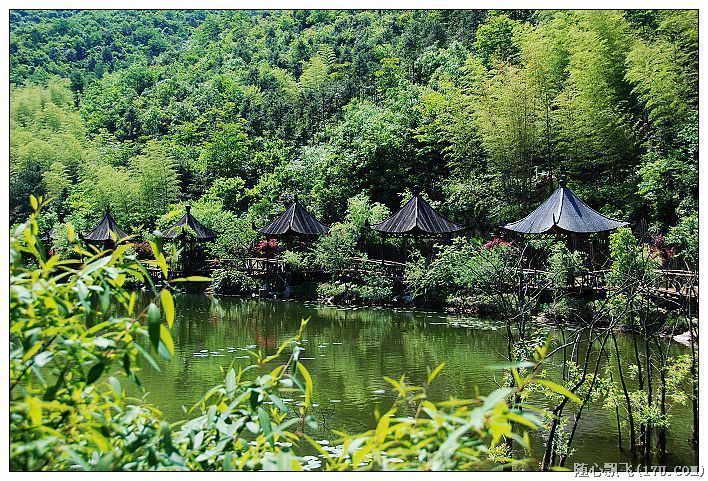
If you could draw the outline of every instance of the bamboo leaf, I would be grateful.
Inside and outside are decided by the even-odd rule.
[[[100,378],[105,368],[105,364],[101,361],[94,365],[89,371],[87,375],[86,384],[89,385],[93,383]]]
[[[159,346],[160,336],[161,332],[160,327],[161,326],[160,311],[154,303],[151,303],[149,306],[147,311],[149,339],[155,350],[157,350]]]
[[[170,356],[174,356],[174,343],[170,332],[168,328],[161,324],[159,324],[160,336],[160,340],[166,348],[170,355]]]
[[[573,393],[566,388],[554,382],[547,379],[533,379],[532,382],[543,385],[547,387],[553,391],[566,397],[572,401],[578,404],[582,403],[579,397]]]
[[[168,326],[172,328],[175,316],[174,301],[172,296],[169,290],[163,289],[160,294],[162,308],[166,318]]]
[[[42,423],[42,409],[41,402],[39,398],[33,396],[29,396],[26,401],[28,410],[28,416],[31,421],[33,426],[40,426]]]
[[[270,418],[266,411],[260,406],[258,408],[258,416],[260,427],[263,433],[266,437],[271,445],[274,446],[274,440],[272,432],[272,427]]]
[[[313,384],[311,376],[307,369],[302,363],[298,363],[297,366],[298,371],[302,374],[305,381],[305,398],[304,405],[307,409],[311,404],[311,400],[313,389]]]
[[[446,364],[447,363],[443,362],[435,368],[430,374],[429,372],[427,383],[428,385],[432,383],[432,382],[437,376],[445,366]]]

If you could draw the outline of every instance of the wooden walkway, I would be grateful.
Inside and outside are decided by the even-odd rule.
[[[246,258],[240,258],[213,260],[206,262],[211,269],[224,266],[235,268],[245,273],[250,276],[256,277],[273,274],[288,274],[290,270],[286,262],[281,258],[261,258],[250,257]],[[370,273],[378,273],[387,277],[402,279],[405,271],[405,264],[399,262],[375,260],[360,258],[351,258],[349,267],[344,270],[345,273],[353,274]],[[321,269],[312,269],[310,270],[300,271],[305,274],[322,273],[326,272]]]

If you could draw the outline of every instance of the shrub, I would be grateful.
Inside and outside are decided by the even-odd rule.
[[[698,216],[697,210],[691,213],[681,217],[677,226],[671,228],[667,236],[666,241],[678,248],[678,255],[685,259],[688,264],[693,268],[697,268],[698,264],[699,243]]]
[[[251,293],[257,291],[259,286],[255,279],[252,278],[243,272],[230,267],[224,267],[216,269],[212,272],[212,288],[215,293],[220,294],[242,295]]]
[[[393,283],[391,279],[385,276],[380,275],[376,273],[368,273],[368,272],[363,275],[363,285],[359,286],[357,290],[363,300],[368,302],[379,303],[383,303],[391,300],[393,296]]]
[[[311,261],[310,256],[306,253],[287,250],[283,254],[283,258],[286,264],[291,270],[296,271],[301,271],[306,270],[309,266]]]
[[[126,395],[125,383],[139,384],[140,362],[155,364],[154,353],[169,359],[174,348],[169,329],[174,319],[173,299],[168,290],[151,290],[154,299],[143,311],[136,308],[136,294],[123,288],[126,278],[132,274],[151,286],[145,266],[127,252],[129,243],[101,256],[85,251],[70,233],[68,237],[81,261],[62,261],[56,256],[48,258],[37,241],[37,211],[11,237],[10,340],[10,466],[12,470],[206,470],[300,469],[302,465],[290,448],[280,444],[279,440],[298,440],[288,427],[313,422],[307,413],[311,401],[312,381],[305,367],[298,363],[298,341],[306,322],[295,336],[285,341],[274,357],[254,354],[256,363],[247,376],[230,369],[223,384],[213,387],[193,409],[198,415],[177,429],[169,425],[153,405]],[[279,388],[301,391],[305,396],[299,416],[285,420],[289,413],[279,396]],[[287,347],[293,350],[286,364],[275,367],[269,366]],[[22,262],[32,257],[39,267],[29,271]],[[165,265],[158,252],[154,252],[161,265]],[[267,399],[274,407],[264,407]]]
[[[345,283],[337,281],[332,283],[320,283],[317,288],[317,292],[318,300],[322,301],[331,302],[337,302],[339,299],[340,301],[347,291],[347,287]]]
[[[550,254],[548,258],[547,279],[553,288],[558,289],[563,289],[574,284],[575,279],[583,268],[586,255],[577,251],[571,252],[563,242],[555,242],[550,249]]]

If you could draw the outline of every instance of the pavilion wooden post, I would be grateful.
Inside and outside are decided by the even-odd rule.
[[[382,267],[385,263],[384,260],[384,250],[385,234],[382,233],[381,236],[381,241],[380,245],[381,251],[380,249],[381,259],[381,263]]]

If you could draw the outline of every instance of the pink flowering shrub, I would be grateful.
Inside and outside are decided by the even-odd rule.
[[[482,247],[487,250],[489,250],[493,248],[498,246],[509,247],[513,246],[513,242],[507,241],[504,240],[498,237],[495,237],[490,240],[484,243]]]
[[[279,247],[279,242],[275,239],[271,239],[267,240],[261,240],[254,246],[253,250],[256,254],[261,255],[269,255],[273,254],[277,251]]]

